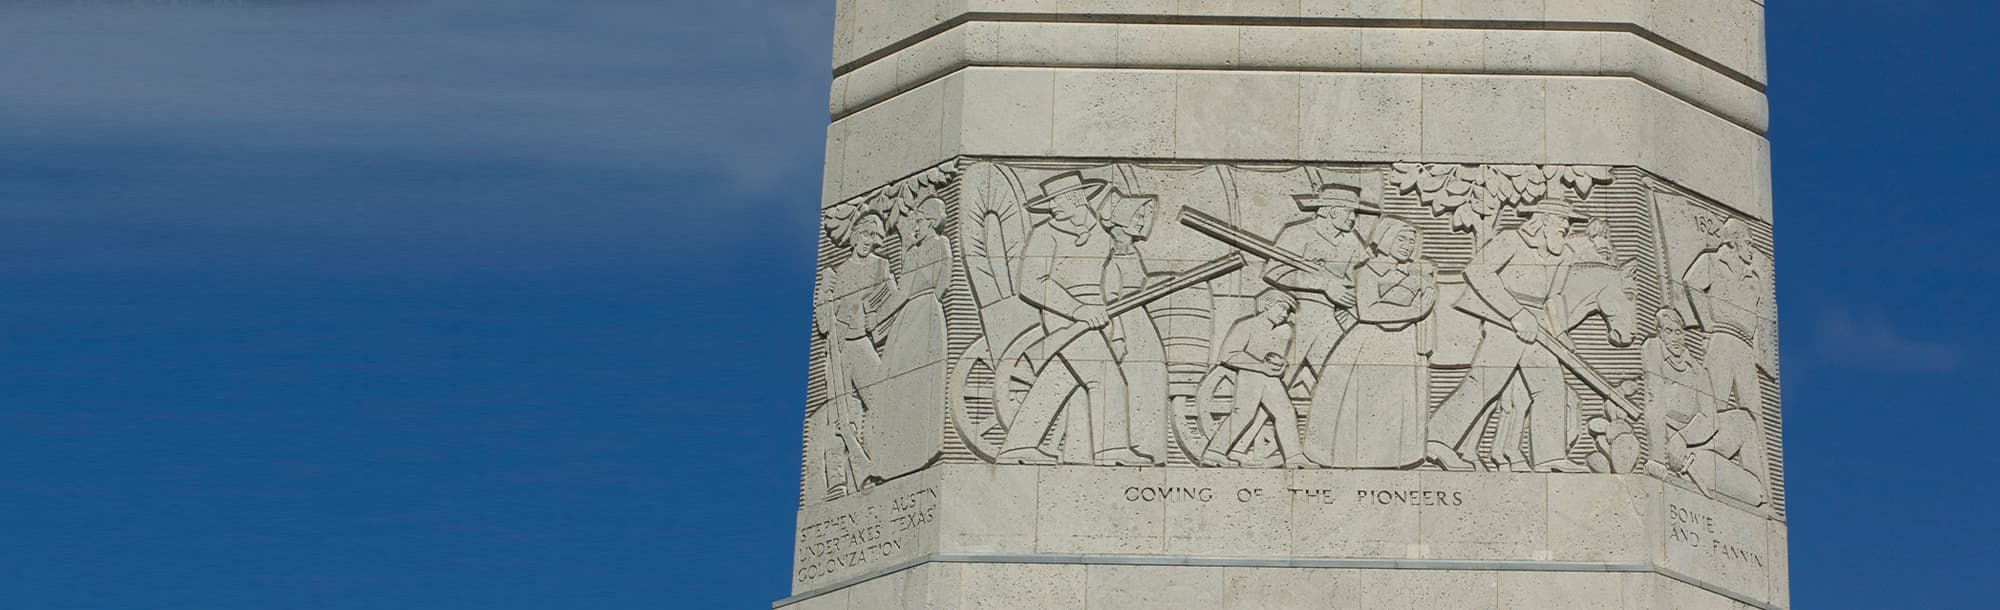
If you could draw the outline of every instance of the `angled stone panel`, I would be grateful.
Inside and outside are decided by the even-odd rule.
[[[1038,67],[1219,70],[1251,72],[1283,71],[1617,77],[1646,84],[1759,134],[1769,124],[1761,85],[1735,78],[1632,32],[1477,28],[1404,28],[1323,26],[971,21],[855,65],[835,76],[839,95],[831,107],[833,117],[843,117],[931,81],[970,67]]]

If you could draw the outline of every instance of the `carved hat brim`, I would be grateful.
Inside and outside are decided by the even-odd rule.
[[[1046,192],[1042,195],[1031,199],[1023,204],[1026,210],[1034,212],[1043,212],[1048,211],[1055,200],[1081,191],[1086,200],[1096,196],[1108,186],[1108,182],[1102,180],[1080,179]]]
[[[1381,215],[1384,211],[1379,202],[1373,201],[1364,194],[1365,188],[1360,185],[1335,182],[1329,182],[1322,185],[1313,193],[1294,195],[1295,202],[1303,211],[1311,211],[1328,207],[1348,207],[1360,213]]]
[[[1318,194],[1294,195],[1295,201],[1298,207],[1305,211],[1311,211],[1327,207],[1349,207],[1359,213],[1379,215],[1383,215],[1386,211],[1379,203],[1362,198],[1325,197]]]
[[[1590,217],[1577,208],[1574,204],[1566,201],[1545,201],[1534,205],[1522,206],[1518,211],[1524,218],[1537,214],[1552,214],[1562,216],[1573,221],[1588,221]]]

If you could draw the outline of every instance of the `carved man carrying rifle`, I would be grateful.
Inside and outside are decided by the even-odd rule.
[[[1106,437],[1093,459],[1104,465],[1148,465],[1154,459],[1135,450],[1125,431],[1130,415],[1128,381],[1104,330],[1111,322],[1103,282],[1114,242],[1089,204],[1109,185],[1101,180],[1084,180],[1078,172],[1064,172],[1043,182],[1044,195],[1025,203],[1027,211],[1051,214],[1050,221],[1033,227],[1027,238],[1019,280],[1021,298],[1040,309],[1043,328],[1049,335],[1078,322],[1092,330],[1059,347],[1047,372],[1067,372],[1082,387],[1092,415],[1105,419]],[[1037,380],[1008,428],[1006,440],[995,460],[1005,464],[1054,464],[1059,458],[1041,448],[1042,441],[1067,401],[1067,385]]]
[[[1360,186],[1328,183],[1318,192],[1294,197],[1300,208],[1314,215],[1309,219],[1286,226],[1277,236],[1276,247],[1299,255],[1313,263],[1309,270],[1285,265],[1272,265],[1263,276],[1266,282],[1291,292],[1300,303],[1295,319],[1302,340],[1289,356],[1293,368],[1284,378],[1289,386],[1309,365],[1314,375],[1323,375],[1326,360],[1346,331],[1355,324],[1352,269],[1373,253],[1360,235],[1359,215],[1379,216],[1383,211],[1379,204],[1362,198]]]
[[[1463,272],[1471,290],[1460,306],[1481,318],[1482,337],[1474,353],[1469,374],[1429,418],[1426,457],[1449,470],[1476,468],[1479,436],[1510,384],[1518,380],[1527,392],[1527,413],[1505,414],[1527,420],[1530,456],[1537,471],[1578,471],[1586,469],[1568,458],[1572,427],[1566,424],[1568,408],[1562,365],[1555,351],[1566,347],[1551,343],[1565,340],[1551,330],[1560,327],[1550,305],[1574,255],[1570,249],[1571,222],[1586,219],[1567,199],[1548,199],[1520,210],[1528,218],[1519,228],[1502,233],[1478,250]],[[1519,438],[1500,438],[1499,443],[1519,443]]]

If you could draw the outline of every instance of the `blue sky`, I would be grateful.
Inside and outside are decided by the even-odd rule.
[[[7,3],[0,12],[0,334],[0,600],[21,609],[468,609],[760,607],[786,593],[832,8],[829,0],[690,2],[431,0],[153,6],[140,2]],[[1991,431],[2000,424],[1987,373],[2000,332],[1992,314],[2000,268],[1988,245],[1999,217],[1990,185],[2000,181],[1996,8],[1989,3],[1820,1],[1772,6],[1770,43],[1794,591],[1799,608],[1981,607],[1995,595]]]

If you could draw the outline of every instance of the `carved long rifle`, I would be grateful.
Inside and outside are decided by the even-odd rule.
[[[1611,382],[1585,363],[1582,358],[1556,337],[1560,334],[1544,318],[1536,328],[1536,343],[1554,355],[1561,365],[1621,410],[1633,421],[1641,421],[1642,411],[1616,388]],[[1481,300],[1479,309],[1461,305],[1457,309],[1489,323],[1506,328],[1512,328],[1512,322],[1503,318]]]
[[[1184,289],[1219,278],[1244,267],[1246,262],[1241,253],[1233,253],[1208,262],[1177,275],[1165,282],[1151,286],[1107,304],[1105,308],[1107,318],[1115,318]],[[1028,353],[1033,354],[1035,347],[1046,346],[1046,356],[1032,360],[1034,370],[1039,374],[1062,350],[1088,332],[1095,330],[1085,322],[1076,321],[1043,337]]]
[[[1310,271],[1313,267],[1313,262],[1299,254],[1286,250],[1251,233],[1196,210],[1184,209],[1181,213],[1181,224],[1244,251],[1299,270]],[[1581,357],[1554,339],[1555,333],[1543,325],[1537,329],[1541,336],[1537,343],[1549,351],[1565,367],[1592,389],[1605,397],[1635,421],[1640,418],[1641,410],[1616,389],[1610,382],[1584,362]],[[1508,321],[1489,320],[1503,326],[1512,326]]]
[[[1587,385],[1623,411],[1633,422],[1642,421],[1642,411],[1600,374],[1585,363],[1580,356],[1558,341],[1553,332],[1545,324],[1537,327],[1540,336],[1537,344],[1542,346],[1555,356],[1562,365],[1573,373]]]
[[[1180,219],[1181,224],[1251,254],[1303,271],[1312,271],[1319,266],[1302,255],[1282,248],[1251,233],[1194,209],[1182,209]]]
[[[1196,210],[1184,209],[1181,213],[1181,223],[1197,231],[1244,251],[1303,272],[1313,273],[1324,269],[1324,265],[1261,238],[1252,233]],[[1352,328],[1357,321],[1350,310],[1344,308],[1335,310],[1335,318],[1343,328]]]

